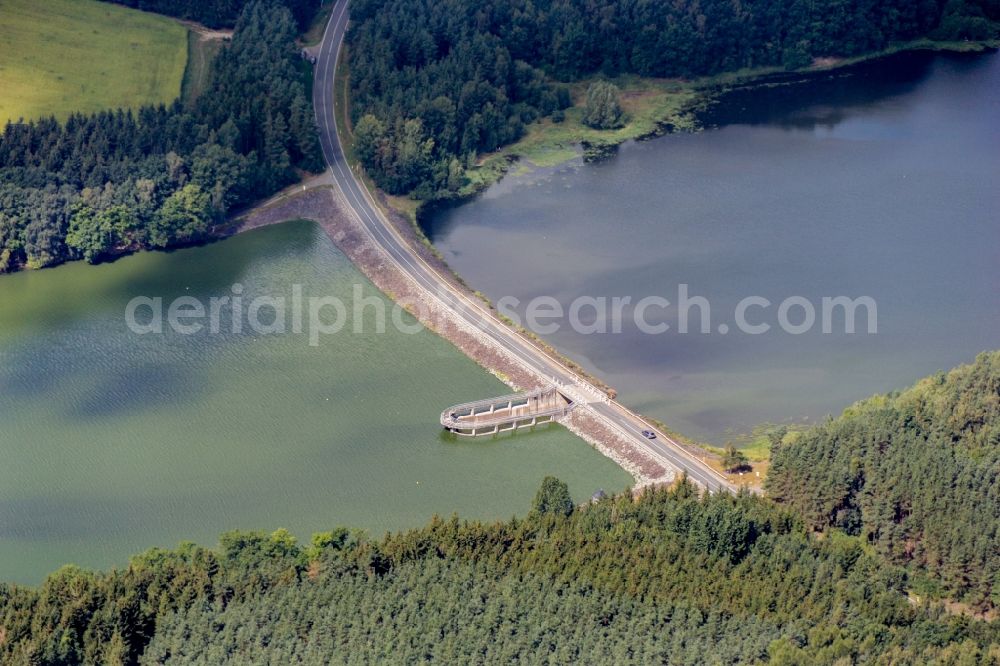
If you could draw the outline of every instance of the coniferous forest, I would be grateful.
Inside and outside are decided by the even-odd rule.
[[[0,664],[18,666],[97,664],[547,663],[995,664],[1000,662],[1000,351],[925,379],[909,389],[859,402],[834,419],[774,440],[764,495],[703,495],[688,481],[574,506],[566,484],[547,476],[525,516],[489,523],[434,517],[422,528],[379,538],[342,527],[300,543],[289,533],[227,532],[214,549],[186,543],[173,550],[151,549],[108,573],[65,566],[34,588],[0,582]],[[530,123],[570,107],[570,82],[596,76],[692,77],[754,67],[800,68],[817,57],[858,55],[916,38],[951,40],[988,38],[1000,19],[999,0],[378,0],[352,0],[352,26],[348,38],[354,146],[366,169],[386,192],[429,198],[451,196],[479,154],[516,141]],[[0,272],[82,259],[95,262],[132,251],[196,242],[235,208],[251,204],[323,166],[310,98],[311,71],[294,44],[319,0],[122,0],[118,3],[236,30],[212,63],[208,88],[192,102],[7,124],[0,138]],[[624,123],[616,86],[603,80],[591,86],[585,123],[603,131]]]
[[[257,0],[244,6],[233,37],[213,61],[209,87],[189,108],[179,100],[170,106],[146,107],[134,112],[121,110],[71,116],[63,124],[51,118],[24,123],[8,123],[0,139],[0,273],[24,266],[41,267],[81,258],[96,262],[104,257],[143,248],[159,248],[199,239],[232,208],[257,200],[298,179],[295,169],[318,170],[322,165],[309,90],[310,68],[300,57],[294,41],[299,28],[287,7],[269,0]]]
[[[254,0],[105,0],[145,11],[153,12],[197,22],[211,28],[230,28],[235,25],[241,11]],[[312,18],[316,8],[317,0],[280,0],[293,14],[300,27],[305,28]]]
[[[463,169],[473,163],[477,152],[492,151],[521,137],[527,124],[570,105],[568,93],[559,83],[594,75],[636,74],[653,77],[692,77],[747,68],[774,66],[796,68],[810,64],[814,57],[851,56],[880,50],[892,43],[923,37],[950,40],[988,38],[995,33],[1000,7],[996,0],[825,0],[810,2],[803,0],[684,0],[677,2],[594,0],[355,0],[351,6],[353,27],[349,35],[352,107],[358,153],[367,170],[381,187],[394,195],[409,192],[422,199],[451,196],[461,185]]]
[[[1000,603],[1000,353],[982,354],[973,365],[936,375],[897,395],[881,396],[856,404],[840,418],[805,433],[795,444],[772,450],[772,465],[767,481],[768,496],[794,509],[812,529],[835,527],[860,537],[888,561],[905,566],[927,578],[926,587],[986,609]]]
[[[526,518],[488,524],[434,518],[426,527],[376,540],[346,529],[318,534],[304,547],[282,529],[270,535],[234,531],[223,535],[216,551],[187,544],[174,551],[153,550],[133,558],[126,568],[101,575],[66,566],[37,589],[0,585],[0,662],[7,664],[234,664],[364,662],[549,663],[1000,664],[1000,621],[986,622],[996,603],[998,501],[995,488],[1000,426],[1000,351],[950,373],[929,378],[904,393],[867,400],[777,450],[769,488],[779,501],[743,494],[702,496],[685,480],[674,488],[608,498],[574,509],[564,483],[546,478]],[[944,601],[965,599],[958,611]]]

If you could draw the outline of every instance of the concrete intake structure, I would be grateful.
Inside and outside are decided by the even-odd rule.
[[[456,405],[442,412],[440,420],[442,426],[449,431],[462,436],[474,436],[491,435],[557,421],[565,416],[575,407],[575,403],[553,386],[542,389]]]

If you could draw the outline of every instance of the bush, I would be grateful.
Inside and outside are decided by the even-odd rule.
[[[597,81],[588,87],[584,119],[584,124],[596,129],[604,130],[620,128],[625,125],[625,116],[619,103],[620,91],[616,85],[606,81]]]
[[[546,476],[534,500],[534,510],[540,514],[551,514],[567,516],[573,512],[574,506],[566,483],[552,476]]]

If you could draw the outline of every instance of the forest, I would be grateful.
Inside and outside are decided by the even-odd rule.
[[[1000,352],[992,352],[948,373],[929,377],[908,390],[860,402],[835,419],[783,440],[773,453],[767,496],[700,493],[685,477],[672,487],[606,497],[575,507],[565,482],[545,477],[526,517],[487,523],[435,517],[422,528],[376,538],[344,528],[316,534],[303,545],[287,532],[226,532],[214,550],[187,543],[174,550],[153,549],[131,559],[127,566],[101,574],[66,565],[37,588],[0,584],[0,663],[16,665],[121,664],[247,664],[355,662],[550,663],[1000,664],[1000,620],[996,619],[997,526],[1000,515],[996,479],[1000,464]]]
[[[197,22],[211,28],[233,28],[243,9],[254,0],[105,0],[107,1],[142,10]],[[283,5],[289,9],[302,29],[308,26],[322,0],[279,0]]]
[[[681,0],[677,2],[606,0],[357,0],[352,3],[352,27],[348,37],[355,145],[363,165],[381,187],[392,194],[412,193],[416,198],[448,198],[462,186],[464,170],[475,162],[477,153],[492,151],[521,137],[530,122],[559,112],[571,103],[563,83],[597,75],[636,74],[651,77],[691,77],[765,66],[796,68],[810,64],[815,57],[850,56],[876,51],[893,43],[921,37],[954,40],[995,36],[1000,4],[995,0],[888,0],[880,2],[865,0],[745,0]]]
[[[894,395],[876,397],[854,405],[841,417],[807,432],[794,443],[774,449],[766,487],[769,496],[796,511],[811,529],[837,528],[862,539],[893,564],[904,565],[923,579],[922,589],[931,594],[946,594],[984,610],[1000,604],[1000,391],[1000,351],[980,355],[974,364],[927,378],[910,389]]]
[[[0,137],[0,272],[47,266],[78,258],[93,261],[143,248],[160,248],[198,240],[232,208],[255,201],[298,179],[295,169],[318,170],[322,166],[309,90],[311,72],[294,45],[298,27],[288,8],[269,0],[255,0],[244,7],[231,40],[213,61],[208,88],[189,109],[180,100],[171,105],[144,107],[135,113],[122,110],[70,116],[63,124],[51,118],[24,123],[8,123]]]
[[[562,482],[549,478],[527,517],[489,524],[435,518],[423,528],[374,540],[345,529],[315,535],[310,544],[300,545],[287,533],[225,533],[215,551],[188,544],[173,551],[153,550],[133,558],[127,567],[100,575],[69,566],[51,575],[39,589],[0,586],[0,660],[5,664],[230,664],[434,661],[440,663],[726,663],[767,661],[777,664],[853,663],[878,659],[898,664],[1000,663],[1000,627],[908,602],[906,570],[886,564],[856,537],[812,538],[795,516],[760,497],[720,495],[701,497],[686,480],[675,488],[608,498],[574,509]]]

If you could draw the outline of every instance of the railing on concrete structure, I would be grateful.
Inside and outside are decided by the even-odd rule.
[[[556,421],[566,416],[576,404],[560,392],[556,387],[551,386],[541,389],[456,405],[442,412],[440,420],[442,426],[449,431],[462,436],[473,436],[492,435]]]

